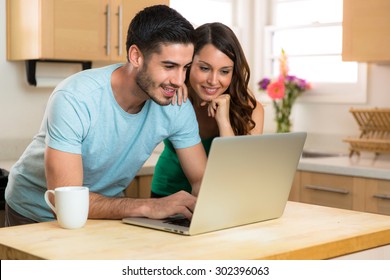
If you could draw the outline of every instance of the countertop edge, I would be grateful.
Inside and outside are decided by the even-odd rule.
[[[338,166],[322,165],[315,165],[308,163],[299,163],[297,170],[300,171],[306,171],[322,173],[338,175],[347,176],[361,177],[366,178],[377,179],[390,180],[390,170],[372,170],[361,168],[342,167]]]
[[[330,259],[339,257],[360,252],[374,248],[385,246],[390,244],[390,229],[386,229],[378,232],[367,233],[367,234],[361,236],[348,238],[346,239],[336,241],[304,248],[285,253],[277,254],[270,256],[265,259],[269,260],[284,260],[288,259],[293,260],[319,260]]]

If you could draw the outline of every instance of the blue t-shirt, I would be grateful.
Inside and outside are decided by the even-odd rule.
[[[123,192],[159,143],[167,137],[176,148],[184,148],[192,146],[200,142],[198,127],[194,110],[189,101],[180,106],[176,105],[161,106],[150,100],[146,101],[141,111],[136,114],[130,114],[124,111],[115,100],[111,86],[111,73],[122,65],[118,64],[96,69],[83,71],[68,78],[58,85],[49,99],[48,104],[40,130],[19,160],[11,170],[5,196],[8,204],[12,209],[24,216],[36,221],[47,221],[55,218],[44,200],[44,193],[47,189],[46,185],[44,163],[44,151],[46,146],[62,151],[82,155],[84,180],[83,185],[89,187],[91,192],[95,192],[110,197],[122,196]]]

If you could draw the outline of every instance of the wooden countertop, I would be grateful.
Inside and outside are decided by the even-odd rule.
[[[84,228],[76,230],[67,230],[59,228],[56,222],[50,222],[0,229],[0,259],[7,259],[157,259],[316,259],[327,259],[388,244],[390,244],[390,218],[386,216],[346,210],[292,202],[288,202],[284,215],[278,219],[219,231],[195,236],[183,236],[124,224],[120,221],[110,220],[89,220]]]

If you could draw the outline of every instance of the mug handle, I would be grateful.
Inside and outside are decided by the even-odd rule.
[[[44,198],[49,207],[52,209],[55,214],[56,212],[56,210],[53,204],[50,202],[49,198],[49,194],[52,193],[54,197],[55,193],[55,191],[53,190],[47,190],[45,193]]]

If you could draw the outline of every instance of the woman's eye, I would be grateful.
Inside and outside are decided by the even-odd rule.
[[[208,67],[200,66],[200,70],[203,71],[207,71],[210,69]]]

